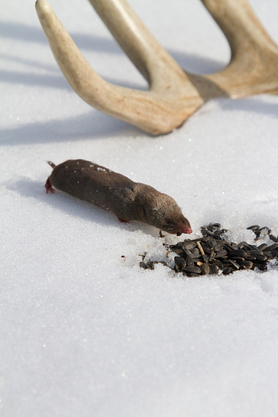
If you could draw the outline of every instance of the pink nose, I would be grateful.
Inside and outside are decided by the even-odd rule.
[[[188,227],[185,226],[181,227],[177,233],[177,234],[179,237],[182,233],[187,234],[191,234],[192,232],[192,231],[191,227]]]

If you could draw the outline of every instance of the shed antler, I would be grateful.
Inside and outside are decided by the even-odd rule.
[[[167,133],[179,126],[206,101],[215,97],[228,97],[237,98],[260,93],[278,94],[278,48],[263,29],[246,0],[201,0],[224,33],[231,47],[232,55],[230,63],[223,71],[213,74],[201,76],[185,72],[155,39],[124,0],[90,0],[90,2],[122,48],[149,84],[149,91],[140,91],[117,86],[105,81],[94,72],[45,0],[37,0],[36,7],[39,18],[57,62],[69,83],[79,96],[89,104],[102,112],[125,121],[153,134]]]

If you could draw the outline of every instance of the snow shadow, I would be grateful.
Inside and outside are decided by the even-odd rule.
[[[0,145],[11,145],[34,144],[50,143],[74,141],[82,140],[86,139],[91,140],[103,137],[114,136],[115,138],[119,136],[122,137],[126,136],[131,137],[136,137],[142,135],[142,131],[137,128],[122,121],[98,112],[93,111],[83,115],[66,119],[43,122],[32,123],[15,128],[7,129],[3,129],[1,133],[2,138]],[[149,134],[149,138],[153,138],[153,136]],[[146,132],[144,136],[148,135]]]
[[[222,99],[217,99],[223,111],[229,111],[233,110],[238,111],[250,111],[254,113],[271,115],[276,117],[277,119],[278,115],[278,100],[276,100],[275,96],[265,94],[260,97],[265,97],[267,101],[261,100],[259,99],[260,95],[252,96],[246,98],[238,99],[228,99],[230,100]]]
[[[198,74],[207,74],[220,71],[226,64],[217,60],[206,58],[198,55],[167,49],[169,53],[179,64],[183,68],[188,71]],[[43,44],[48,47],[48,43],[44,34],[40,26],[31,26],[27,24],[9,22],[0,20],[1,28],[1,37],[6,38],[13,39],[20,42],[39,43]],[[125,54],[111,35],[111,39],[103,36],[97,36],[89,33],[87,34],[75,32],[70,32],[70,34],[76,44],[81,50],[95,52],[102,54]],[[4,81],[19,83],[24,83],[34,85],[42,85],[61,88],[70,88],[66,82],[61,83],[60,77],[51,77],[48,75],[41,76],[16,72],[8,72],[2,71],[0,74],[0,79]],[[60,73],[58,66],[56,67],[41,63],[33,60],[18,58],[14,56],[9,56],[9,54],[1,54],[2,58],[32,66],[46,69]],[[132,88],[139,88],[133,85]],[[112,79],[106,81],[113,82]],[[126,85],[121,83],[125,87]]]
[[[33,43],[40,43],[48,45],[45,34],[40,26],[31,26],[27,24],[17,23],[6,21],[0,20],[1,30],[1,37],[6,38],[13,39],[21,42],[23,41]],[[85,50],[94,51],[98,52],[103,53],[115,54],[122,53],[121,49],[116,42],[108,38],[94,35],[75,32],[70,31],[70,34],[77,46]]]
[[[54,88],[65,90],[72,92],[73,90],[67,82],[60,71],[55,75],[43,74],[43,75],[30,72],[29,73],[17,71],[0,70],[0,81],[10,83],[22,85],[21,84],[41,87]],[[128,88],[140,90],[147,90],[141,85],[125,81],[121,82],[112,78],[107,77],[103,77],[106,81],[112,84],[119,85],[123,87]],[[33,65],[38,66],[33,60]],[[147,88],[147,82],[146,85]]]
[[[15,23],[11,21],[4,21],[0,20],[1,30],[1,37],[5,38],[14,39],[15,41],[37,43],[48,45],[45,35],[42,29],[39,25],[35,26],[31,26],[27,24],[19,23]],[[97,36],[90,33],[86,34],[78,32],[69,31],[71,37],[80,49],[102,53],[115,54],[123,54],[123,51],[113,37],[109,38],[102,36]],[[166,49],[181,66],[191,71],[195,71],[198,73],[205,73],[215,72],[220,70],[227,64],[214,59],[205,58],[201,56],[184,52],[177,51],[170,49]]]
[[[1,132],[2,139],[0,145],[39,144],[43,143],[76,141],[85,139],[90,140],[96,139],[101,137],[105,138],[113,135],[115,138],[120,137],[139,137],[143,135],[155,140],[154,136],[142,131],[138,128],[123,121],[111,117],[95,110],[79,116],[66,119],[43,122],[31,123],[20,127],[4,129]],[[260,114],[266,114],[271,115],[277,118],[278,112],[278,102],[268,102],[259,100],[253,97],[238,100],[226,99],[216,99],[223,111],[249,111]]]
[[[223,70],[228,63],[223,62],[215,59],[211,59],[194,54],[167,49],[167,51],[177,62],[181,66],[183,70],[196,74],[200,74],[201,75],[215,73]]]
[[[65,79],[61,74],[55,75],[45,75],[35,74],[31,72],[29,73],[17,71],[10,71],[0,70],[0,81],[10,83],[22,85],[22,84],[27,85],[44,87],[51,88],[64,89],[62,90],[72,91],[72,89]]]

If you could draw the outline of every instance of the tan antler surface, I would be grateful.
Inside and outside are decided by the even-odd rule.
[[[155,134],[167,133],[179,126],[206,101],[214,97],[229,97],[236,98],[266,92],[278,94],[278,49],[263,29],[246,0],[202,0],[204,4],[226,36],[231,47],[232,55],[230,64],[221,72],[204,76],[186,73],[155,39],[150,33],[127,3],[123,0],[89,0],[95,9],[122,48],[149,84],[149,90],[145,92],[121,87],[108,83],[94,72],[62,25],[49,5],[45,0],[37,0],[36,5],[37,12],[53,53],[66,79],[79,96],[89,104],[102,112],[130,123],[148,132]]]
[[[265,31],[256,17],[247,0],[201,0],[211,14],[225,35],[231,48],[232,55],[229,65],[221,72],[205,76],[206,79],[210,80],[226,92],[231,98],[238,98],[261,93],[267,93],[278,94],[278,48]]]

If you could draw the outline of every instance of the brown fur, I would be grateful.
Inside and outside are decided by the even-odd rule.
[[[169,233],[178,234],[192,232],[189,222],[183,215],[180,208],[173,198],[165,194],[161,193],[152,187],[144,184],[134,182],[128,178],[103,167],[88,161],[82,160],[69,160],[57,166],[53,163],[49,162],[53,170],[45,185],[47,191],[53,192],[52,185],[56,188],[79,199],[84,200],[113,213],[122,221],[140,221],[149,224]]]

